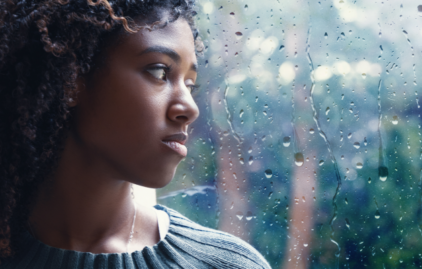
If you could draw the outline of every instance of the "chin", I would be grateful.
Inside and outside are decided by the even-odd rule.
[[[154,173],[154,175],[150,176],[147,178],[143,177],[133,181],[134,184],[149,188],[159,189],[164,187],[170,183],[174,177],[176,170],[174,169],[173,171],[166,173]]]

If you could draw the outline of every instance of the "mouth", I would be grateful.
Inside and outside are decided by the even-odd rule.
[[[183,133],[179,133],[177,134],[171,135],[162,140],[163,143],[175,152],[184,157],[188,156],[187,155],[187,147],[184,145],[187,139],[187,134]]]

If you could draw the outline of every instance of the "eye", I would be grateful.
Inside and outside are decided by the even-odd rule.
[[[200,85],[196,85],[196,84],[194,85],[190,85],[186,86],[190,89],[190,92],[192,95],[196,93],[197,93],[200,88]]]
[[[161,66],[158,66],[147,69],[147,70],[151,75],[158,79],[166,81],[167,79],[167,73],[169,69],[168,67]]]

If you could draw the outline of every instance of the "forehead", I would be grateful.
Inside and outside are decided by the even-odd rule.
[[[133,52],[138,53],[152,47],[157,46],[166,47],[173,50],[179,54],[184,61],[188,61],[192,63],[196,63],[196,58],[194,40],[191,29],[187,21],[180,17],[179,19],[169,24],[162,28],[151,31],[147,29],[142,29],[136,33],[126,36],[121,44],[121,49]]]

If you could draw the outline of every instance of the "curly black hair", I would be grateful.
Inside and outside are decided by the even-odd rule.
[[[195,0],[31,0],[0,0],[0,262],[16,253],[18,248],[17,238],[27,227],[28,217],[38,188],[53,172],[58,162],[68,128],[72,112],[69,106],[76,91],[76,80],[78,76],[86,75],[96,69],[96,56],[107,47],[111,36],[134,33],[141,28],[135,21],[159,21],[150,25],[151,29],[158,25],[164,28],[167,23],[177,20],[181,16],[190,24],[196,42],[200,41],[193,21]],[[163,12],[159,11],[168,11],[164,23]]]

